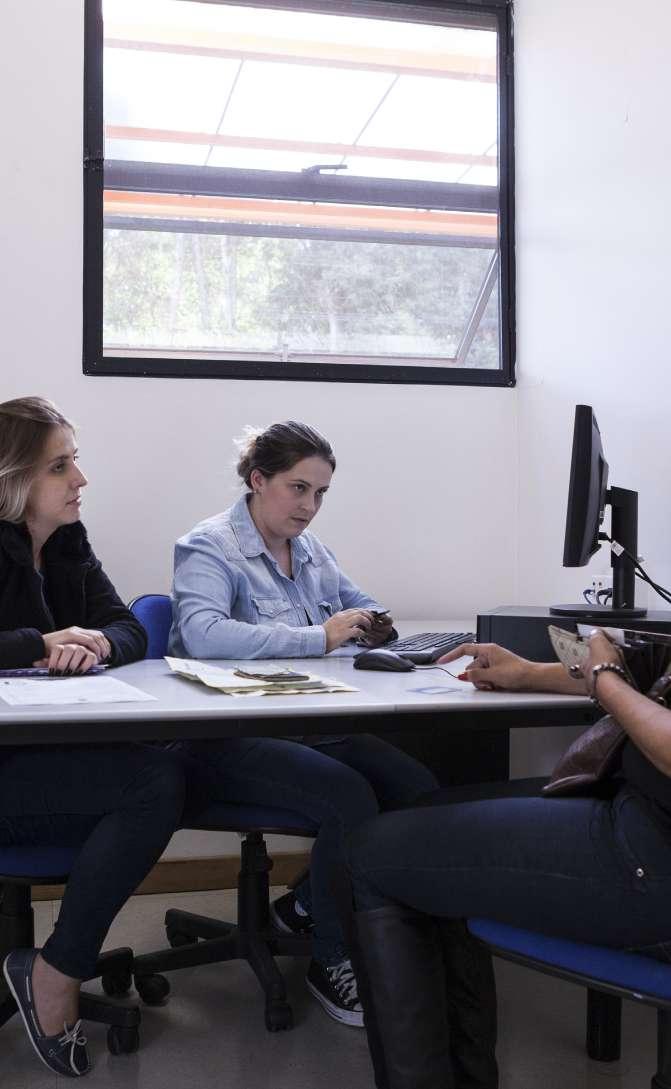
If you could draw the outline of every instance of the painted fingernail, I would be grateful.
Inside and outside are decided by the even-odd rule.
[[[53,676],[55,675],[55,671],[53,668],[49,668],[49,676]]]
[[[468,674],[465,672],[462,673],[457,676],[457,679],[464,681],[470,680],[469,679]]]
[[[63,673],[67,676],[71,676],[73,672],[73,670],[71,669],[66,669]]]

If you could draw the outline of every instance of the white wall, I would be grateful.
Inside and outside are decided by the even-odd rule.
[[[311,421],[332,439],[339,461],[335,483],[316,527],[349,572],[400,615],[421,617],[470,616],[495,604],[573,599],[585,583],[585,572],[564,572],[560,566],[572,412],[577,400],[596,405],[615,482],[641,490],[640,542],[652,573],[671,583],[668,487],[668,349],[671,319],[665,273],[671,233],[667,209],[671,135],[665,114],[671,95],[671,76],[665,53],[671,33],[671,9],[666,0],[650,0],[640,18],[627,0],[516,0],[518,337],[519,384],[516,390],[102,378],[81,375],[82,127],[83,3],[79,0],[24,0],[3,6],[0,48],[0,99],[3,115],[0,172],[0,398],[40,392],[54,399],[79,422],[83,466],[91,478],[83,514],[96,547],[122,595],[169,588],[172,540],[200,517],[228,504],[234,494],[231,438],[245,424],[293,416]],[[550,759],[554,743],[539,745],[527,734],[526,753],[515,745],[515,766],[520,772]],[[591,568],[606,569],[603,556]]]
[[[518,601],[533,604],[577,600],[592,573],[610,572],[608,553],[603,548],[586,570],[564,570],[561,566],[565,491],[570,462],[570,433],[575,402],[592,404],[597,412],[613,483],[639,490],[639,548],[649,572],[664,585],[671,585],[671,506],[668,497],[671,314],[667,271],[671,229],[668,201],[671,141],[664,111],[671,98],[671,78],[666,49],[671,33],[671,8],[666,0],[655,0],[640,11],[624,0],[564,0],[560,5],[541,0],[516,0],[516,22],[518,337],[519,384],[517,388],[519,481]],[[512,738],[511,765],[518,775],[550,769],[566,738],[564,732],[531,732]],[[636,601],[656,609],[665,607],[661,599],[639,584]]]
[[[585,571],[564,571],[559,565],[564,509],[555,498],[564,494],[570,460],[569,432],[575,402],[595,405],[614,484],[639,490],[639,549],[650,572],[663,584],[671,584],[671,506],[668,487],[671,444],[669,425],[671,318],[669,291],[671,133],[666,116],[671,90],[668,44],[671,34],[671,7],[666,0],[655,0],[639,11],[625,0],[564,0],[560,5],[539,0],[517,0],[516,11],[518,326],[519,349],[518,438],[520,473],[519,564],[520,596],[530,603],[572,599],[585,582]],[[590,565],[590,572],[610,570],[605,550]],[[664,608],[661,598],[651,597],[650,607]]]

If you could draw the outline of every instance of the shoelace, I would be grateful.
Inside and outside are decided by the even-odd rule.
[[[337,965],[328,968],[328,973],[335,988],[343,1002],[350,1005],[358,1002],[358,993],[356,979],[353,972],[350,960],[346,959]]]
[[[80,1046],[85,1047],[87,1043],[87,1037],[80,1033],[81,1025],[81,1020],[79,1020],[70,1028],[64,1023],[64,1032],[62,1036],[58,1037],[59,1050],[63,1050],[70,1045],[70,1051],[69,1060],[71,1068],[75,1074],[80,1075],[88,1071],[80,1070],[75,1063],[74,1058],[75,1047]],[[54,1054],[53,1050],[49,1054]]]
[[[79,1034],[81,1027],[81,1018],[70,1029],[64,1022],[64,1034],[58,1039],[59,1045],[64,1047],[69,1044],[85,1046],[87,1043],[87,1038]]]

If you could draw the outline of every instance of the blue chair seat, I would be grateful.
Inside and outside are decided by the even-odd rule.
[[[671,965],[640,954],[553,937],[485,919],[469,919],[468,925],[471,932],[492,947],[493,951],[517,956],[536,963],[540,967],[551,967],[562,973],[582,977],[582,982],[595,986],[602,983],[627,992],[640,1000],[656,999],[652,1004],[658,1006],[662,1002],[671,1002]]]
[[[0,881],[4,878],[11,877],[31,879],[36,883],[40,881],[51,880],[56,883],[66,879],[69,874],[75,859],[81,848],[80,845],[71,847],[51,846],[21,846],[0,848]]]
[[[190,829],[246,832],[278,833],[301,836],[315,836],[319,827],[303,815],[290,810],[261,806],[214,803],[201,811],[189,813],[184,825]]]

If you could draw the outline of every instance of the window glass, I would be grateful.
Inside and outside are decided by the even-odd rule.
[[[153,359],[151,373],[160,373],[160,359],[182,359],[186,376],[215,361],[255,366],[255,376],[281,375],[286,364],[316,364],[307,377],[320,376],[319,365],[358,366],[375,381],[383,368],[386,380],[413,380],[427,369],[441,380],[460,380],[454,371],[483,371],[483,381],[512,382],[512,253],[501,237],[510,238],[512,193],[499,191],[501,138],[510,157],[509,126],[502,131],[501,35],[506,28],[504,0],[463,10],[448,2],[439,10],[412,4],[349,3],[347,15],[337,13],[337,1],[309,13],[289,1],[269,7],[194,0],[104,0],[102,54],[104,181],[86,176],[92,194],[99,183],[102,202],[102,312],[88,322],[89,365],[104,372],[104,359]],[[99,254],[89,237],[91,264]],[[97,0],[88,0],[90,20]]]

